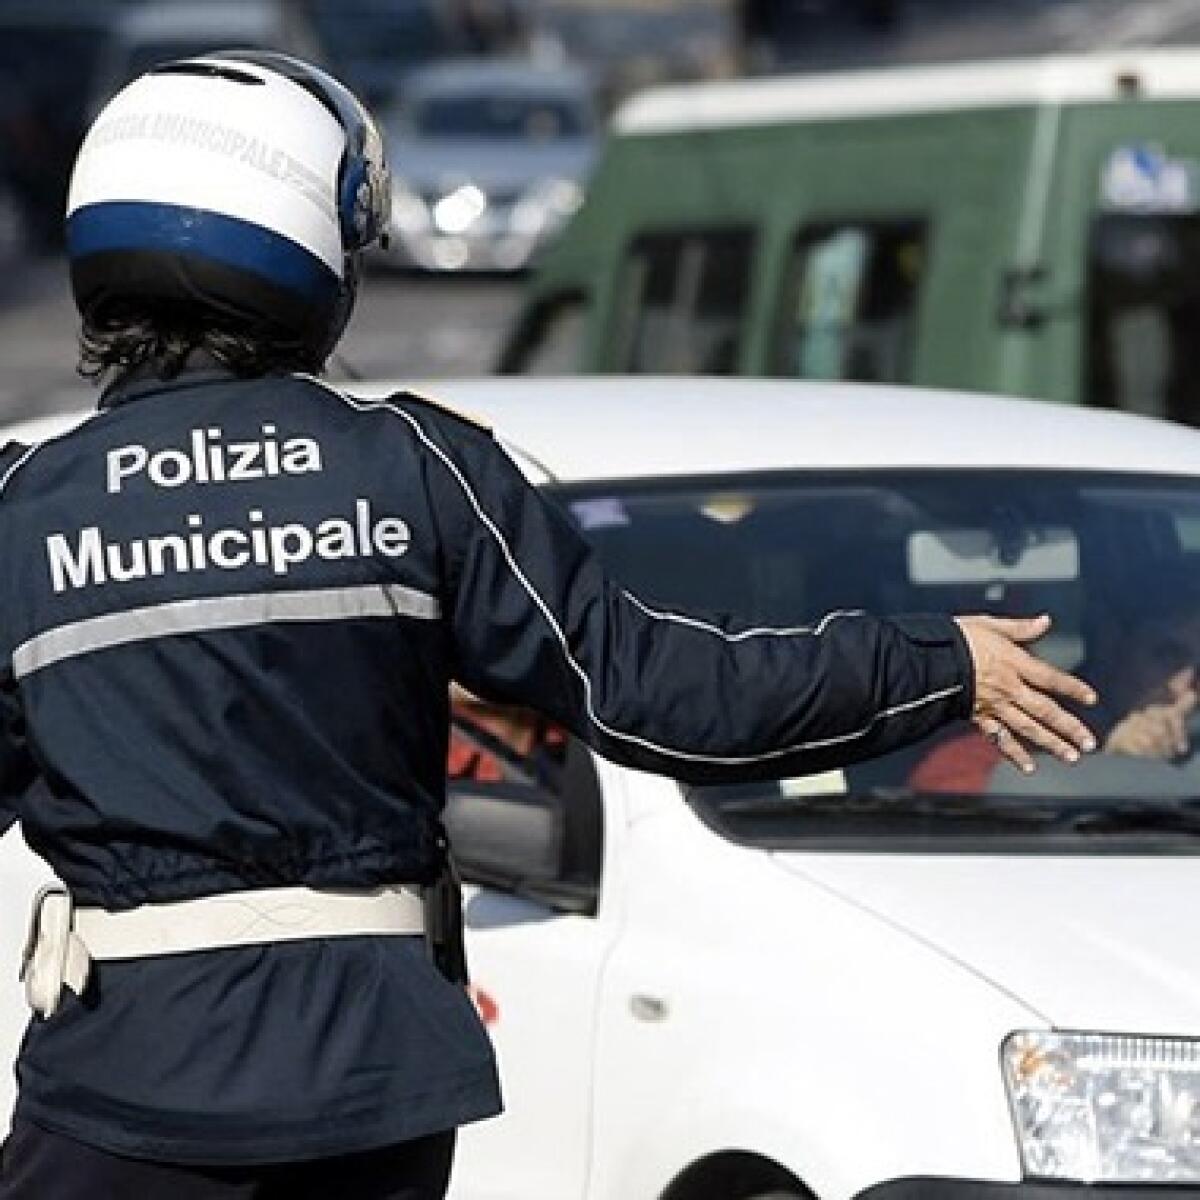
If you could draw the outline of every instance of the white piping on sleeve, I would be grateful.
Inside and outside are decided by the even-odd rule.
[[[726,641],[734,643],[761,637],[821,636],[833,621],[845,618],[861,617],[865,615],[864,610],[836,610],[826,614],[815,626],[799,626],[787,628],[757,627],[732,633],[708,622],[687,615],[660,611],[649,606],[633,594],[622,589],[623,596],[647,615],[655,619],[682,625],[717,636]]]
[[[46,443],[42,442],[35,442],[28,447],[9,467],[0,478],[0,495],[5,491],[12,476]]]
[[[589,721],[601,732],[614,740],[637,746],[662,756],[700,764],[727,766],[751,765],[787,757],[796,753],[827,748],[854,741],[865,736],[881,721],[947,698],[964,690],[961,684],[939,690],[879,712],[862,728],[849,733],[813,740],[747,756],[720,756],[703,754],[665,746],[634,734],[615,729],[602,720],[594,706],[592,682],[584,667],[572,656],[566,636],[550,608],[526,576],[517,562],[503,534],[484,510],[470,485],[454,462],[428,435],[419,421],[402,408],[386,399],[364,400],[349,396],[314,376],[298,375],[325,389],[350,407],[360,411],[385,410],[397,415],[410,426],[422,444],[440,460],[459,486],[476,516],[497,544],[508,567],[550,628],[569,667],[581,682]],[[817,635],[817,630],[804,629],[803,634]],[[831,614],[819,629],[839,614]],[[720,632],[714,625],[709,630]]]

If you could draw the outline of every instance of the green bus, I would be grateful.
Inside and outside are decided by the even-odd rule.
[[[668,87],[643,93],[620,110],[586,202],[533,279],[499,367],[509,373],[601,372],[727,374],[896,382],[1027,395],[1134,410],[1200,425],[1200,49],[1159,49]]]

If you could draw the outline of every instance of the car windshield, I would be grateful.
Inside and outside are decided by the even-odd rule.
[[[582,137],[589,132],[590,118],[586,105],[570,97],[554,94],[525,94],[497,92],[429,96],[413,100],[404,123],[419,136],[430,138],[504,140],[543,142]]]
[[[1071,768],[1039,754],[1039,770],[1028,778],[1002,762],[994,748],[965,721],[920,744],[842,771],[763,784],[690,788],[690,799],[705,821],[735,840],[770,846],[837,843],[886,849],[937,842],[951,849],[990,848],[997,845],[1107,852],[1116,844],[1191,850],[1200,846],[1200,709],[1200,481],[1131,475],[951,470],[755,476],[561,490],[569,511],[619,581],[648,603],[691,613],[727,614],[734,627],[814,622],[830,611],[1051,614],[1055,627],[1036,650],[1042,657],[1091,680],[1102,694],[1100,710],[1081,713],[1097,732],[1102,750]]]

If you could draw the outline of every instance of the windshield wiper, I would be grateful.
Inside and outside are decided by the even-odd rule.
[[[1024,825],[1052,825],[1059,817],[1059,807],[1040,798],[1015,798],[965,793],[920,791],[903,787],[876,787],[866,790],[843,794],[755,796],[732,798],[717,802],[722,814],[740,817],[775,817],[800,814],[852,818],[865,815],[895,816],[952,820],[997,820]]]
[[[1178,834],[1188,836],[1200,836],[1200,803],[1193,799],[1180,801],[1122,801],[1099,804],[1075,805],[1064,808],[1057,824],[1077,833],[1088,835],[1115,835],[1141,832]]]
[[[788,796],[731,798],[718,804],[725,816],[745,818],[767,818],[804,815],[853,819],[861,816],[902,817],[941,821],[973,821],[1045,831],[1067,830],[1084,835],[1115,835],[1139,832],[1200,835],[1200,798],[1168,801],[1108,799],[1078,803],[1047,796],[1034,797],[918,791],[901,787],[880,787],[861,792],[838,795]]]

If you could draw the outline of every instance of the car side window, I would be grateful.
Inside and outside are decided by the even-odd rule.
[[[543,376],[578,374],[584,367],[585,336],[588,311],[588,298],[582,291],[557,294],[536,304],[522,317],[504,350],[498,365],[498,373]]]
[[[912,379],[919,291],[926,260],[927,225],[917,219],[885,222],[837,222],[808,226],[799,232],[785,279],[772,355],[772,374],[786,377],[873,382],[906,382]]]
[[[573,912],[594,913],[599,891],[603,853],[603,802],[591,752],[562,729],[532,710],[483,701],[456,688],[452,696],[452,724],[447,766],[448,803],[445,820],[462,876],[469,882],[536,895]]]
[[[747,229],[714,230],[644,234],[632,241],[623,264],[620,293],[618,370],[635,373],[730,375],[736,371],[746,307],[749,298],[754,237]]]

